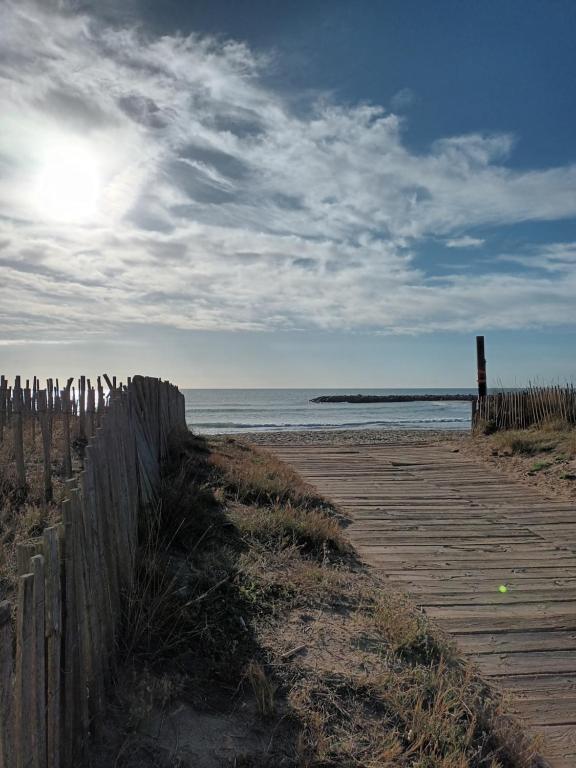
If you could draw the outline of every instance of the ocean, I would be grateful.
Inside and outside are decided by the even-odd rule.
[[[354,429],[419,429],[466,429],[470,427],[471,402],[450,402],[440,401],[397,403],[355,404],[345,403],[310,403],[312,397],[334,394],[371,394],[378,395],[427,393],[436,394],[475,393],[473,389],[234,389],[184,389],[187,423],[196,432],[206,434],[299,430]]]

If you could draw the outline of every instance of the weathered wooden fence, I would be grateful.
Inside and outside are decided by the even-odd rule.
[[[576,391],[573,385],[561,386],[538,387],[532,386],[525,390],[497,392],[477,399],[473,404],[472,427],[485,427],[489,425],[491,429],[520,429],[535,425],[559,421],[576,425]]]
[[[175,386],[157,379],[137,376],[124,387],[109,381],[109,393],[80,384],[80,393],[70,396],[71,379],[54,404],[54,392],[16,385],[12,389],[2,379],[0,429],[13,434],[19,477],[25,485],[26,471],[18,448],[23,418],[33,409],[48,444],[48,425],[42,423],[58,412],[77,416],[80,435],[87,438],[81,467],[67,481],[62,510],[62,523],[44,530],[42,537],[17,547],[18,590],[13,602],[0,602],[0,768],[70,768],[82,757],[90,737],[96,733],[114,668],[116,630],[120,619],[122,593],[131,586],[135,568],[139,514],[155,501],[159,488],[161,464],[167,453],[170,432],[185,428],[184,398]]]
[[[21,378],[17,376],[12,387],[4,376],[0,376],[0,442],[2,463],[8,467],[13,463],[16,485],[21,491],[28,491],[38,480],[34,473],[42,464],[42,471],[43,497],[45,501],[52,501],[52,479],[55,472],[58,476],[71,477],[74,469],[73,458],[83,457],[83,447],[101,424],[102,416],[107,409],[111,395],[127,388],[121,383],[116,385],[116,379],[103,375],[108,391],[102,386],[102,377],[97,377],[96,386],[92,386],[90,380],[83,376],[78,379],[76,388],[71,377],[62,389],[57,379],[48,379],[45,388],[41,389],[39,381],[35,376],[31,385],[28,379],[22,387]]]

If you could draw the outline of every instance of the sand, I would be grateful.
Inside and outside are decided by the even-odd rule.
[[[322,445],[385,444],[398,443],[427,444],[448,441],[460,440],[469,435],[469,431],[451,430],[386,430],[364,429],[362,430],[312,430],[244,433],[229,436],[257,445]]]

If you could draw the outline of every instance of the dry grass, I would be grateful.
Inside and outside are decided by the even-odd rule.
[[[65,493],[65,478],[63,472],[63,433],[62,418],[60,414],[53,414],[51,456],[53,499],[49,504],[44,501],[44,468],[40,427],[38,423],[33,424],[31,418],[25,418],[23,426],[24,450],[27,484],[25,489],[19,488],[16,475],[12,434],[10,426],[4,429],[3,440],[0,444],[0,599],[9,598],[13,593],[16,581],[15,564],[16,545],[42,535],[43,529],[61,521],[60,505]],[[81,468],[81,444],[76,440],[73,444],[72,460],[75,472]],[[77,420],[70,416],[72,436],[77,432]]]
[[[4,483],[0,481],[0,600],[10,599],[15,592],[17,580],[16,567],[16,551],[17,545],[41,536],[44,529],[61,521],[60,507],[56,504],[35,504],[27,501],[19,496],[11,484]]]
[[[241,534],[249,540],[256,540],[266,547],[275,551],[294,546],[299,547],[317,557],[324,557],[327,552],[344,554],[350,551],[350,547],[343,534],[342,528],[337,521],[321,511],[295,506],[289,501],[284,504],[277,502],[268,507],[246,506],[238,507],[232,518]]]
[[[545,424],[538,428],[534,427],[524,430],[513,430],[503,431],[487,436],[483,436],[477,433],[470,438],[461,441],[461,449],[475,460],[479,458],[503,471],[512,477],[535,487],[544,494],[571,500],[576,499],[576,428],[563,422],[554,421]]]
[[[233,438],[214,439],[212,444],[211,463],[220,471],[228,493],[241,503],[262,505],[291,503],[294,507],[307,508],[316,508],[324,503],[307,483],[291,468],[267,452],[254,448],[249,448]]]
[[[404,596],[387,592],[385,584],[354,559],[334,510],[299,479],[290,487],[294,473],[260,450],[255,453],[234,441],[217,441],[211,445],[190,436],[177,446],[166,478],[162,507],[142,533],[142,566],[135,592],[129,597],[123,668],[135,670],[132,680],[138,681],[140,670],[145,683],[133,685],[128,696],[124,674],[119,702],[130,700],[131,720],[125,712],[119,721],[130,734],[130,754],[138,754],[141,765],[203,765],[200,745],[193,761],[172,752],[168,763],[160,755],[161,740],[134,736],[134,714],[157,712],[162,720],[168,702],[189,713],[194,731],[194,712],[243,712],[247,747],[230,762],[221,757],[214,765],[308,768],[404,766],[414,768],[529,768],[534,767],[534,743],[525,737],[516,722],[504,715],[500,699],[457,655],[453,647]],[[265,750],[247,736],[264,730]],[[116,764],[132,765],[125,749]]]
[[[24,493],[16,490],[15,458],[12,431],[10,427],[5,428],[3,440],[0,444],[0,466],[4,484],[9,486],[11,490],[10,499],[11,503],[19,503],[23,500],[30,504],[41,505],[43,501],[44,488],[43,483],[44,470],[41,431],[37,419],[33,422],[32,417],[25,417],[23,424],[23,441],[27,486]],[[55,502],[61,501],[64,495],[63,457],[64,453],[62,414],[55,413],[52,417],[51,443],[50,447],[53,494]],[[81,458],[84,445],[77,437],[78,427],[78,418],[70,415],[70,425],[72,445],[72,464],[75,471],[81,469]]]
[[[493,448],[515,455],[533,456],[558,450],[563,450],[570,456],[576,455],[576,430],[572,428],[559,428],[559,424],[552,424],[544,428],[524,430],[514,430],[498,432],[492,438]]]
[[[432,668],[414,667],[373,676],[365,681],[353,681],[344,677],[330,679],[305,680],[291,692],[292,703],[304,722],[303,737],[300,744],[302,764],[308,766],[361,766],[365,768],[408,765],[420,768],[469,768],[473,766],[489,766],[493,768],[534,765],[536,757],[533,743],[522,735],[513,721],[493,705],[491,695],[471,671],[460,671],[441,661]]]
[[[246,669],[245,675],[252,689],[256,702],[258,711],[262,717],[270,717],[274,712],[275,706],[275,702],[274,698],[276,690],[276,685],[271,681],[264,668],[257,660],[251,660]]]

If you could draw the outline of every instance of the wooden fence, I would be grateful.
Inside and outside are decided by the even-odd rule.
[[[137,376],[124,387],[108,380],[109,391],[80,384],[79,393],[71,392],[71,379],[63,390],[40,390],[36,386],[21,388],[19,380],[11,389],[2,378],[0,405],[0,421],[4,439],[12,435],[18,479],[26,486],[26,467],[19,447],[26,417],[39,421],[46,467],[50,468],[48,420],[59,413],[76,418],[73,427],[86,442],[77,472],[71,472],[70,437],[63,428],[66,479],[61,523],[45,529],[42,536],[17,548],[18,587],[14,600],[0,602],[0,768],[70,768],[82,757],[90,737],[97,734],[99,719],[114,670],[115,636],[120,618],[122,593],[131,587],[135,568],[139,513],[155,501],[159,489],[161,465],[167,453],[170,432],[185,428],[184,398],[175,386],[157,379]],[[51,494],[46,478],[46,499]]]
[[[540,387],[532,386],[525,390],[499,392],[478,398],[473,404],[472,422],[473,428],[488,427],[495,430],[504,429],[520,429],[535,425],[553,422],[576,424],[576,389],[571,385],[563,387],[558,386]]]

